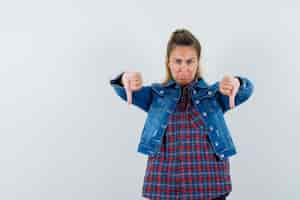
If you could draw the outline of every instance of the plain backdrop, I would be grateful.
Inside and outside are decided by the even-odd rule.
[[[226,74],[246,76],[254,83],[255,91],[248,101],[226,114],[226,119],[239,153],[230,159],[233,190],[228,200],[236,200],[269,199],[273,200],[292,199],[300,199],[299,122],[300,105],[299,84],[300,63],[299,58],[300,34],[299,19],[300,3],[296,1],[160,1],[113,1],[74,1],[68,0],[40,1],[30,0],[26,1],[14,0],[0,3],[0,169],[0,199],[11,200],[51,200],[55,199],[70,200],[95,199],[116,200],[140,200],[147,157],[137,152],[137,148],[140,136],[146,117],[146,113],[134,106],[129,106],[117,96],[108,81],[124,70],[137,71],[142,73],[145,85],[161,81],[164,77],[164,63],[167,41],[174,30],[178,28],[187,28],[198,38],[203,48],[202,63],[205,70],[205,79],[210,83],[220,80]]]

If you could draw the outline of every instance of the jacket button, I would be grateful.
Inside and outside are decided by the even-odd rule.
[[[161,89],[160,94],[163,94],[165,92],[162,90]]]
[[[163,124],[162,127],[165,128],[168,126]]]
[[[193,90],[193,93],[196,94],[196,90]]]
[[[215,142],[215,144],[217,147],[219,143],[217,142]]]
[[[196,100],[196,104],[199,104],[199,100]]]
[[[209,130],[212,131],[213,130],[213,126],[209,126]]]
[[[219,156],[221,159],[224,158],[224,154],[220,154]]]
[[[211,95],[212,93],[212,91],[208,91],[208,95]]]
[[[207,116],[207,113],[205,112],[203,112],[203,116]]]

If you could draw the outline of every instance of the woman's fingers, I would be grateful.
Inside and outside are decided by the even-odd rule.
[[[131,80],[131,84],[130,87],[131,85],[131,90],[134,91],[139,90],[141,87],[142,86],[141,83],[132,83],[132,82]]]
[[[233,87],[231,96],[232,100],[231,101],[230,106],[232,109],[235,105],[235,104],[234,100],[236,95],[238,91],[240,86],[240,82],[238,78],[233,77]]]
[[[235,104],[235,101],[234,100],[239,87],[237,86],[235,86],[234,88],[233,86],[232,93],[230,96],[230,108],[234,108]]]
[[[223,94],[229,96],[229,102],[231,110],[233,107],[234,109],[235,103],[234,101],[235,97],[235,93],[234,88],[230,89],[224,89],[224,87],[221,88],[223,89],[220,89]]]
[[[223,85],[222,83],[222,88],[227,89],[233,89],[233,84],[229,84],[225,83]]]
[[[225,94],[227,95],[230,94],[231,89],[232,91],[233,86],[231,85],[225,84],[222,82],[221,81],[220,87],[220,91]]]
[[[231,94],[231,90],[229,89],[225,89],[221,88],[220,91],[225,95],[229,96]]]
[[[229,105],[231,109],[234,108],[235,104],[235,97],[237,92],[239,88],[239,80],[232,76],[224,76],[220,84],[220,91],[224,94],[228,96],[229,96]]]
[[[131,79],[131,87],[132,91],[135,91],[140,89],[142,85],[142,78],[140,73],[138,72],[133,72]]]
[[[123,78],[124,82],[124,85],[126,93],[127,100],[128,104],[131,104],[132,102],[132,94],[131,85],[130,74],[126,73],[124,75],[124,80]]]
[[[220,91],[225,95],[229,96],[229,105],[231,109],[234,108],[235,104],[234,99],[235,101],[235,97],[237,90],[237,88],[235,82],[234,77],[229,75],[225,75],[222,80],[220,84]]]
[[[235,104],[234,99],[235,99],[235,95],[229,95],[229,99],[230,109],[234,108]]]
[[[224,91],[231,91],[233,88],[233,86],[221,86],[220,90],[221,89]]]
[[[132,92],[138,90],[142,87],[142,78],[140,73],[138,72],[125,72],[123,76],[124,76],[123,79],[124,85],[126,92],[127,100],[128,104],[132,104]]]

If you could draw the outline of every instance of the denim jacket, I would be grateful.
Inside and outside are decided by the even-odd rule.
[[[155,83],[143,86],[139,90],[132,92],[132,104],[147,112],[147,116],[140,138],[137,150],[137,152],[147,155],[154,155],[157,153],[162,142],[163,135],[166,130],[169,116],[174,110],[181,95],[180,87],[174,80],[170,80],[167,84]],[[222,160],[237,153],[236,148],[223,115],[230,109],[228,96],[222,94],[219,90],[219,82],[216,82],[210,85],[202,78],[198,78],[192,86],[192,99],[204,123],[208,128],[209,132],[208,136],[213,149],[216,155]],[[235,97],[235,107],[246,101],[252,94],[254,87],[251,81],[245,77],[239,76],[235,76],[240,82],[240,86]],[[110,84],[118,96],[125,101],[127,101],[125,89],[121,82],[121,78],[124,72],[123,72],[110,80]]]

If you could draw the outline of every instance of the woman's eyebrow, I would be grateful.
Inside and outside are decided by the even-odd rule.
[[[176,58],[176,57],[172,59],[177,60],[183,60],[185,59],[180,58]],[[186,60],[187,61],[195,59],[195,57],[192,57],[187,59]]]

